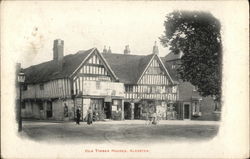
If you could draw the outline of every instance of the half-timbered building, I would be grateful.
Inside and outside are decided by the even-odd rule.
[[[96,48],[84,51],[79,51],[78,53],[71,55],[63,56],[63,46],[64,44],[62,40],[55,40],[54,43],[53,54],[54,52],[53,60],[23,69],[26,76],[25,86],[23,90],[23,99],[24,103],[22,109],[22,116],[31,118],[44,119],[69,120],[75,118],[75,112],[78,107],[81,111],[82,120],[84,120],[87,114],[87,110],[92,107],[96,120],[102,120],[106,118],[116,118],[122,119],[123,115],[122,111],[123,107],[124,89],[123,83],[120,83],[117,77],[111,69],[107,62]],[[113,110],[115,113],[111,114]]]
[[[192,119],[217,120],[216,115],[210,117],[213,101],[210,97],[204,98],[199,95],[194,86],[187,82],[181,81],[178,77],[176,69],[180,63],[180,55],[176,55],[172,53],[160,58],[158,55],[158,48],[156,44],[153,48],[153,52],[148,55],[139,55],[131,54],[128,44],[126,47],[123,54],[112,53],[110,47],[108,51],[105,47],[102,54],[95,48],[64,56],[63,53],[64,42],[61,40],[54,40],[53,60],[29,67],[23,70],[26,75],[25,85],[23,91],[22,117],[44,119],[67,120],[75,119],[76,109],[80,108],[82,120],[86,119],[88,107],[92,108],[95,120],[112,119],[118,120],[127,119],[146,119],[153,114],[156,113],[159,118],[168,120],[181,119]]]
[[[178,98],[178,90],[177,83],[170,76],[167,70],[161,60],[158,56],[156,52],[146,56],[144,55],[133,55],[127,50],[129,50],[127,45],[125,51],[124,49],[124,54],[104,53],[103,55],[108,62],[112,69],[118,77],[125,87],[124,106],[124,119],[145,119],[152,114],[155,113],[162,119],[166,119],[167,115],[168,109]]]

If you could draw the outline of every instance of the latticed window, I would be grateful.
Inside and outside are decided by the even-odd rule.
[[[126,85],[125,87],[125,91],[128,92],[133,92],[133,86],[131,85]]]

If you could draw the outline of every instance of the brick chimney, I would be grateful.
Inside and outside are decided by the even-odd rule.
[[[112,53],[110,45],[107,53]]]
[[[56,39],[55,41],[54,39],[53,52],[53,60],[56,61],[57,65],[58,71],[61,72],[63,68],[63,64],[64,50],[64,41],[60,39]]]
[[[126,45],[125,47],[124,54],[130,54],[130,52],[129,45]]]
[[[156,40],[155,43],[153,47],[153,52],[151,53],[159,55],[159,51]]]
[[[60,39],[56,39],[55,41],[54,39],[53,52],[53,60],[58,60],[58,61],[62,59],[63,59],[64,53],[64,41]]]
[[[104,46],[103,53],[107,53],[108,52],[106,48],[106,46]]]

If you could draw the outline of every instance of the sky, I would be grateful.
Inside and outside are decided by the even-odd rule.
[[[88,1],[75,1],[71,2],[67,1],[48,1],[42,2],[18,1],[14,3],[8,2],[8,7],[4,7],[4,33],[9,33],[5,35],[7,43],[3,46],[7,46],[13,60],[21,63],[24,68],[32,65],[51,60],[53,53],[52,51],[54,39],[60,39],[64,40],[64,55],[73,54],[80,50],[86,50],[95,47],[102,53],[104,45],[110,46],[113,53],[123,53],[126,44],[130,46],[131,54],[144,55],[152,53],[152,49],[155,41],[157,41],[160,56],[164,56],[169,52],[168,48],[164,48],[159,42],[159,38],[164,32],[164,21],[167,14],[176,9],[185,8],[185,10],[198,10],[205,7],[207,10],[211,10],[213,6],[208,5],[204,6],[201,2],[194,5],[185,2],[179,3],[172,1],[165,2],[161,1],[156,2],[152,1],[138,1],[134,2],[130,1],[104,1],[106,2],[96,1],[92,2]]]

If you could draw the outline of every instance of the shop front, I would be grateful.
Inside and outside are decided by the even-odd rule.
[[[124,89],[123,84],[119,83],[103,81],[84,81],[83,86],[83,90],[82,94],[75,98],[75,109],[79,109],[81,113],[81,120],[86,121],[87,119],[87,113],[90,108],[92,109],[93,115],[93,120],[96,121],[101,121],[109,119],[116,120],[121,120],[124,118],[123,111],[123,107]],[[98,85],[98,87],[95,86]]]
[[[155,113],[159,119],[164,120],[166,119],[166,112],[167,106],[166,101],[157,100],[145,99],[141,99],[143,100],[138,100],[128,101],[124,102],[124,115],[125,119],[137,119],[146,120]]]

